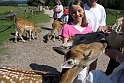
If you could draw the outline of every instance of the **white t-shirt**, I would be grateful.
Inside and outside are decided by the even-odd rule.
[[[87,19],[88,22],[90,27],[93,29],[91,30],[97,31],[98,27],[101,26],[105,26],[106,24],[106,14],[105,10],[103,6],[99,4],[96,4],[96,8],[90,8],[87,3],[84,4],[85,10],[85,12]]]
[[[55,8],[55,12],[57,10],[62,10],[60,13],[57,13],[57,17],[56,16],[55,14],[54,17],[54,18],[58,18],[62,18],[63,13],[63,6],[61,5],[57,5],[56,10]]]

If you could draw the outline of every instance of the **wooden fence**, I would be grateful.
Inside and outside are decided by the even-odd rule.
[[[16,14],[20,12],[24,12],[24,19],[26,19],[26,12],[31,12],[31,16],[35,15],[36,13],[40,13],[40,12],[39,8],[35,7],[31,8],[24,9],[18,10],[16,10],[8,14],[2,15],[1,14],[0,19],[2,19],[16,16]]]

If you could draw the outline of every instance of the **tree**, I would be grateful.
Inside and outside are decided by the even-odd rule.
[[[38,6],[40,2],[41,3],[46,3],[42,0],[28,0],[27,3],[29,6]]]

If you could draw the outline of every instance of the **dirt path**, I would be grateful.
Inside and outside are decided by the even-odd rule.
[[[53,51],[51,47],[54,46],[59,46],[61,43],[61,41],[56,40],[55,42],[49,41],[48,43],[44,43],[44,36],[51,30],[51,26],[53,21],[52,18],[51,18],[51,22],[46,23],[42,24],[45,27],[43,28],[42,29],[42,33],[41,31],[37,40],[33,40],[30,42],[31,41],[26,41],[26,43],[22,43],[21,41],[16,43],[14,43],[10,41],[10,42],[5,44],[5,47],[6,45],[9,49],[9,52],[11,56],[11,58],[6,58],[7,56],[6,54],[3,58],[3,60],[1,64],[0,63],[1,68],[3,66],[9,66],[25,69],[35,69],[39,70],[48,71],[53,73],[57,73],[62,70],[61,69],[60,66],[63,61],[63,56],[60,55]],[[98,65],[97,69],[103,70],[103,72],[106,68],[108,61],[108,57],[107,57],[103,54],[98,61]],[[45,13],[51,15],[49,16],[52,17],[53,11],[51,10],[46,10]],[[36,25],[40,27],[41,27],[41,23],[40,23],[38,24]]]

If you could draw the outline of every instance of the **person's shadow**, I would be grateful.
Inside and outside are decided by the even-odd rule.
[[[43,82],[41,83],[57,83],[59,80],[60,76],[60,72],[55,68],[50,66],[44,65],[39,65],[35,63],[32,63],[31,65],[30,63],[30,68],[31,66],[32,70],[35,70],[47,72],[50,72],[46,74],[42,74],[39,72],[37,74],[42,76]]]

